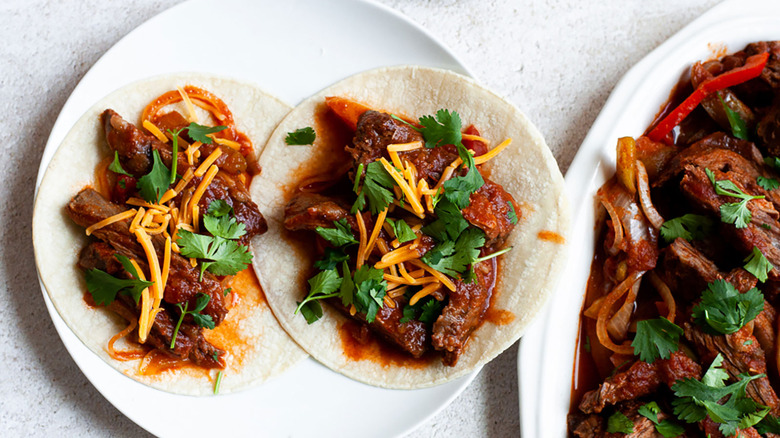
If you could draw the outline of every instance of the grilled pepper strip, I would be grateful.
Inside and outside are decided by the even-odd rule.
[[[759,76],[765,67],[769,56],[768,51],[764,53],[748,57],[743,67],[733,69],[718,76],[704,81],[682,103],[669,114],[647,135],[651,140],[659,142],[664,141],[673,128],[677,125],[700,104],[703,99],[713,93],[745,82]]]

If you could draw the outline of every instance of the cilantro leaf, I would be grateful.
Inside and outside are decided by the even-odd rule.
[[[715,180],[715,176],[711,169],[705,168],[705,172],[713,185],[715,189],[716,194],[734,197],[742,200],[735,203],[725,203],[720,206],[721,220],[726,223],[734,224],[736,228],[745,228],[752,218],[752,214],[746,205],[750,200],[757,199],[764,199],[766,196],[756,196],[745,194],[732,180]]]
[[[248,248],[233,240],[228,240],[221,237],[213,237],[197,234],[181,229],[178,233],[177,243],[183,256],[193,258],[204,259],[201,263],[201,278],[205,269],[218,276],[233,275],[242,270],[252,262],[252,255]]]
[[[762,435],[770,433],[776,434],[780,434],[780,418],[770,415],[766,415],[761,421],[754,426],[757,432]]]
[[[186,315],[188,314],[192,315],[194,322],[201,327],[210,329],[214,329],[215,323],[210,315],[204,315],[200,313],[207,305],[211,298],[208,294],[202,293],[198,293],[196,296],[196,303],[192,310],[188,310],[189,301],[183,304],[179,303],[174,304],[180,309],[180,316],[174,330],[170,346],[171,351],[175,348],[175,343],[179,329]]]
[[[774,267],[757,247],[754,246],[750,255],[743,260],[746,262],[744,269],[754,275],[757,279],[763,283],[768,279],[768,273],[774,269]]]
[[[454,111],[451,112],[446,109],[437,110],[436,117],[427,115],[420,118],[419,123],[423,127],[419,129],[425,140],[425,148],[433,148],[437,146],[448,144],[457,145],[461,143],[462,139],[462,123],[459,114]]]
[[[335,269],[336,265],[340,263],[349,259],[349,256],[342,250],[328,247],[325,248],[323,258],[319,260],[314,263],[314,267],[321,270],[328,270]]]
[[[335,228],[316,227],[316,232],[335,247],[341,247],[346,245],[359,243],[352,234],[352,230],[345,218],[343,218],[337,221],[334,221]]]
[[[288,145],[312,145],[316,138],[316,134],[313,128],[309,127],[305,127],[303,128],[299,128],[292,132],[288,132],[284,142]]]
[[[376,314],[383,305],[383,299],[386,293],[387,284],[383,277],[383,271],[369,266],[370,265],[364,265],[354,273],[354,278],[355,290],[353,303],[356,307],[357,311],[365,314],[367,322],[371,323],[375,320]]]
[[[780,158],[778,157],[771,156],[769,157],[765,157],[764,159],[764,163],[768,166],[776,169],[780,169]]]
[[[226,126],[220,126],[210,127],[204,126],[193,122],[187,126],[188,132],[189,137],[195,141],[198,141],[204,144],[212,144],[213,142],[212,138],[207,135],[209,134],[213,134],[221,131],[226,129]]]
[[[91,269],[84,272],[88,291],[97,305],[107,305],[113,302],[116,298],[117,293],[121,292],[125,292],[131,295],[137,303],[143,289],[152,286],[153,282],[138,280],[138,275],[134,268],[131,272],[137,279],[123,279],[117,278],[99,269]]]
[[[643,416],[651,420],[654,424],[658,424],[658,414],[661,413],[661,410],[657,403],[653,401],[646,404],[642,406],[638,409],[638,413]]]
[[[470,228],[461,233],[455,242],[448,241],[438,244],[431,250],[426,253],[422,258],[424,262],[434,269],[456,278],[461,273],[479,257],[479,249],[485,244],[485,235],[482,230],[475,228]]]
[[[634,423],[627,417],[622,413],[617,411],[608,418],[607,427],[607,433],[619,433],[630,434],[634,432]]]
[[[399,243],[403,243],[414,240],[416,237],[416,235],[409,225],[402,219],[399,219],[394,221],[390,219],[385,220],[390,224]]]
[[[322,317],[322,310],[320,304],[315,301],[333,297],[338,294],[334,292],[341,286],[342,279],[336,270],[324,270],[309,279],[309,292],[303,301],[299,303],[294,312],[296,315],[300,310],[309,325]]]
[[[718,92],[718,97],[723,107],[732,130],[732,135],[736,138],[744,140],[748,140],[747,124],[746,123],[737,112],[727,105],[722,96],[722,93]]]
[[[353,205],[351,212],[354,214],[358,211],[362,211],[365,205],[367,199],[370,211],[375,215],[387,208],[393,200],[393,193],[394,181],[382,164],[376,160],[367,165],[362,189],[359,194],[356,189],[358,186],[360,174],[356,174],[355,184],[353,188],[358,195],[357,199]]]
[[[661,318],[641,321],[637,322],[637,331],[634,339],[631,345],[634,347],[634,354],[639,356],[642,361],[649,363],[654,362],[657,358],[668,359],[672,352],[678,351],[678,340],[683,331],[680,327],[665,318]]]
[[[301,313],[304,317],[308,324],[312,324],[321,318],[323,314],[323,311],[321,305],[318,301],[310,301],[305,303],[299,303],[300,307],[299,309]]]
[[[771,178],[767,178],[762,176],[758,176],[757,181],[758,185],[768,191],[774,190],[780,187],[780,183],[777,179]]]
[[[108,169],[115,173],[124,175],[132,177],[132,175],[124,170],[122,167],[118,157],[118,153],[116,150],[114,154],[114,159],[112,163],[108,166]]]
[[[342,262],[342,268],[343,280],[340,287],[338,295],[342,301],[342,305],[349,306],[353,304],[354,300],[355,284],[352,277],[349,267],[346,260]]]
[[[138,180],[137,185],[140,194],[145,201],[152,203],[157,203],[162,195],[168,188],[170,184],[170,175],[169,170],[162,161],[158,150],[153,150],[153,166],[151,171],[147,174],[143,176]]]
[[[658,416],[661,412],[661,410],[657,403],[653,401],[641,406],[638,410],[639,414],[649,419],[654,424],[657,431],[666,438],[672,438],[680,435],[684,433],[685,429],[681,426],[666,419],[659,422]]]
[[[715,223],[711,218],[705,216],[693,214],[685,214],[685,215],[664,222],[660,230],[661,237],[668,243],[672,242],[677,238],[682,238],[688,241],[702,239],[709,235],[714,231]]]
[[[225,200],[221,199],[215,199],[209,203],[209,205],[206,214],[210,215],[214,217],[220,217],[232,214],[233,213],[233,209]]]
[[[715,422],[720,423],[719,429],[725,436],[731,436],[735,434],[737,429],[749,427],[761,421],[768,412],[768,408],[758,404],[745,394],[748,382],[764,377],[764,374],[749,376],[741,373],[738,381],[730,385],[725,385],[728,375],[721,367],[723,362],[723,356],[719,354],[700,381],[689,378],[678,380],[671,388],[677,398],[672,403],[675,415],[682,420],[691,423],[698,422],[708,416]]]
[[[134,265],[133,265],[128,257],[120,254],[115,254],[115,258],[121,263],[123,267],[137,282],[137,283],[128,289],[125,289],[124,292],[128,293],[134,300],[136,304],[138,304],[144,289],[153,285],[155,283],[142,280]]]
[[[439,316],[444,306],[444,303],[437,300],[431,295],[417,301],[414,305],[406,304],[403,309],[403,316],[398,322],[403,323],[416,319],[426,324],[432,324]],[[407,300],[411,299],[414,293],[408,292],[405,295]]]
[[[509,219],[511,224],[514,225],[518,223],[518,217],[515,210],[513,203],[511,201],[507,201],[507,205],[508,205],[510,211],[507,215]]]
[[[246,228],[244,223],[238,221],[233,217],[226,215],[215,216],[210,214],[203,215],[203,222],[206,229],[214,236],[226,239],[238,239],[246,234]]]
[[[677,437],[684,434],[685,430],[682,426],[667,419],[664,419],[659,423],[655,425],[656,431],[666,438],[672,438]]]
[[[443,242],[449,240],[456,240],[461,233],[468,228],[469,224],[464,218],[460,210],[452,203],[445,199],[439,203],[439,205],[434,209],[438,219],[422,228],[422,232],[432,237],[439,242]]]
[[[457,144],[457,148],[460,156],[468,173],[464,176],[459,176],[446,181],[443,185],[445,197],[451,202],[461,209],[466,208],[469,204],[471,194],[476,191],[484,185],[484,180],[476,167],[473,157],[469,151],[461,144]]]
[[[707,332],[713,334],[732,334],[754,319],[764,308],[764,297],[758,289],[753,288],[742,294],[732,285],[723,279],[719,279],[709,284],[707,288],[702,294],[702,299],[693,309],[694,321]]]

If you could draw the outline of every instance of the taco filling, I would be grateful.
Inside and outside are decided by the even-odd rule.
[[[467,344],[471,334],[483,321],[496,285],[499,256],[511,250],[504,243],[518,221],[520,210],[513,196],[481,172],[479,168],[511,143],[510,138],[492,148],[473,125],[464,130],[458,113],[444,109],[413,122],[388,113],[377,111],[345,98],[328,97],[327,105],[353,137],[345,149],[351,160],[334,173],[302,180],[284,210],[284,228],[292,232],[306,231],[316,256],[306,291],[294,311],[312,325],[324,314],[320,303],[324,301],[416,359],[431,351],[439,353],[444,364],[454,366]],[[308,127],[289,133],[286,144],[311,144],[318,133]]]
[[[224,369],[228,354],[204,338],[204,330],[214,329],[223,322],[231,307],[230,277],[245,269],[253,260],[246,244],[252,237],[267,230],[265,219],[249,196],[247,185],[259,168],[252,160],[252,142],[238,131],[230,111],[223,101],[207,91],[189,85],[161,95],[148,105],[141,116],[141,130],[109,108],[100,115],[110,155],[97,167],[95,187],[85,187],[67,204],[67,214],[93,238],[81,252],[78,264],[84,273],[89,294],[84,297],[94,305],[105,306],[127,321],[128,326],[109,341],[108,352],[115,360],[144,359],[140,365],[148,364],[148,356],[158,354],[207,369]],[[141,347],[124,352],[114,348],[114,342],[127,335]],[[183,102],[184,114],[170,108],[178,102]]]

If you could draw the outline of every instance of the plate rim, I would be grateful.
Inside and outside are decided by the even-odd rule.
[[[74,120],[78,120],[83,111],[70,108],[75,106],[76,98],[88,88],[92,78],[109,59],[115,50],[158,21],[165,20],[184,9],[195,7],[200,3],[216,3],[216,0],[188,0],[163,10],[143,22],[116,41],[107,49],[79,80],[60,110],[48,136],[41,158],[36,178],[33,205],[37,198],[38,190],[49,163],[64,139],[73,127],[64,125],[64,116],[79,111]],[[96,383],[99,373],[92,370],[85,371],[91,359],[99,361],[110,374],[118,372],[98,358],[79,358],[71,352],[75,349],[82,348],[94,355],[75,335],[55,309],[36,269],[36,274],[45,305],[60,340],[81,372],[95,389],[121,413],[141,428],[152,434],[159,433],[144,420],[129,414],[114,403],[110,389]],[[340,0],[344,3],[361,4],[375,9],[379,15],[385,15],[415,29],[427,38],[444,55],[450,60],[451,67],[435,66],[439,68],[448,68],[479,81],[474,73],[453,50],[443,43],[441,39],[401,12],[373,0]],[[480,372],[482,367],[450,383],[458,382],[459,387],[440,402],[437,407],[420,419],[400,428],[399,436],[408,434],[416,429],[449,406],[455,398],[462,394]],[[118,83],[117,88],[142,80],[168,73],[157,72],[125,83]],[[73,336],[78,345],[70,345],[65,336]],[[167,396],[182,397],[193,397],[185,395],[174,395],[151,388]],[[234,79],[252,82],[256,81],[238,76],[230,76]],[[226,394],[218,397],[223,399],[237,394]],[[253,390],[248,388],[238,394]],[[276,97],[273,90],[266,90]],[[147,386],[135,381],[131,381],[135,384]],[[94,101],[84,107],[88,109]],[[300,362],[293,367],[301,367]],[[225,76],[217,72],[217,76]],[[318,367],[323,365],[315,362]],[[203,71],[199,72],[213,74]]]
[[[690,50],[700,42],[695,39],[701,38],[715,27],[725,27],[744,22],[759,21],[763,22],[780,17],[780,5],[770,0],[749,0],[747,7],[744,0],[728,0],[711,8],[685,26],[654,49],[628,70],[617,83],[584,139],[565,176],[566,190],[572,202],[573,217],[580,217],[592,201],[592,185],[600,172],[610,168],[609,160],[602,153],[614,148],[616,125],[615,121],[621,119],[620,113],[638,99],[634,90],[641,91],[653,83],[656,72],[671,62],[668,58]],[[577,302],[578,315],[582,303],[584,287],[568,292],[563,291],[572,285],[562,281],[546,307],[521,341],[517,358],[521,431],[524,436],[556,436],[548,430],[542,435],[540,426],[544,410],[539,408],[546,401],[562,403],[556,397],[543,395],[539,359],[549,352],[544,343],[549,326],[553,323],[552,304],[566,295]],[[568,408],[572,376],[574,371],[575,339],[579,329],[579,315],[577,316],[575,336],[566,339],[566,357],[573,357],[567,365],[570,370],[565,376],[565,395]],[[593,252],[591,247],[587,253],[576,254],[572,249],[564,272],[569,273],[585,254],[591,260]],[[691,59],[684,65],[678,65],[680,72],[697,59]],[[719,41],[726,41],[734,36],[725,34]],[[576,235],[576,224],[571,235]],[[554,430],[561,429],[555,424]],[[761,10],[760,14],[752,10]]]

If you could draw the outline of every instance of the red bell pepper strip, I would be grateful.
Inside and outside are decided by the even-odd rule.
[[[670,113],[647,135],[651,140],[659,142],[663,141],[671,131],[677,125],[699,105],[704,98],[713,93],[742,83],[755,78],[759,76],[765,67],[769,56],[768,51],[764,53],[748,57],[744,65],[724,73],[716,77],[705,80],[681,104]]]

